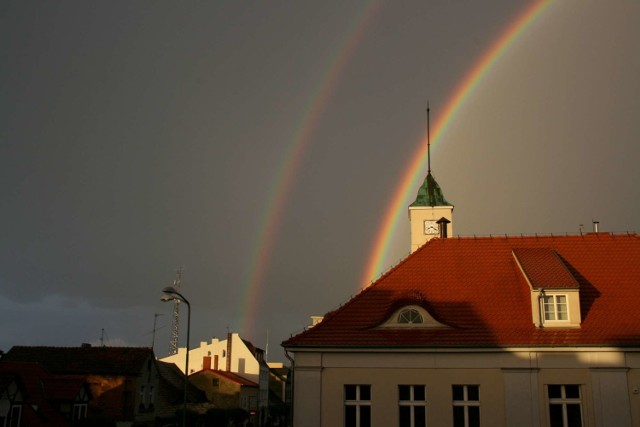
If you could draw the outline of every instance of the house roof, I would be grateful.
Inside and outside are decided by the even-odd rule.
[[[72,403],[86,385],[84,378],[63,378],[51,374],[38,363],[26,362],[10,362],[3,359],[0,363],[0,378],[13,376],[19,378],[19,382],[23,387],[25,393],[24,400],[26,411],[23,415],[23,422],[27,425],[35,425],[66,426],[71,424],[57,409],[56,402],[67,402]]]
[[[283,342],[285,348],[324,347],[352,348],[357,347],[467,347],[542,346],[640,346],[640,252],[640,240],[637,234],[618,235],[600,233],[574,236],[537,236],[433,239],[414,252],[378,280],[335,311],[328,313],[319,324]],[[515,256],[524,263],[527,276],[538,287],[559,280],[562,289],[575,281],[579,289],[582,322],[579,328],[536,328],[532,321],[531,290]],[[395,311],[406,305],[419,305],[448,328],[402,329],[377,328]]]
[[[191,376],[195,376],[200,374],[204,372],[209,372],[217,376],[227,379],[236,383],[242,386],[254,387],[258,387],[258,384],[243,377],[235,373],[229,371],[225,371],[212,369],[204,369],[190,375]]]
[[[91,374],[114,375],[139,375],[145,362],[150,359],[154,359],[153,351],[149,348],[135,347],[92,347],[88,346],[76,347],[18,346],[14,346],[3,356],[2,361],[38,362],[50,372],[56,374]]]
[[[578,288],[579,284],[562,261],[554,250],[550,248],[514,248],[513,253],[524,274],[533,289],[563,289]]]
[[[17,381],[18,376],[14,373],[9,372],[5,372],[0,369],[0,397],[4,391],[15,381]]]
[[[8,373],[19,376],[31,396],[41,395],[42,398],[58,401],[69,401],[73,402],[87,382],[83,377],[55,376],[51,374],[38,363],[26,362],[18,362],[0,361],[0,373]]]
[[[161,381],[168,387],[162,387],[162,392],[166,393],[166,398],[173,403],[177,403],[182,402],[184,390],[184,385],[185,377],[183,372],[173,363],[165,362],[157,360],[156,365]],[[190,382],[188,383],[187,396],[188,402],[201,402],[206,401],[206,398],[201,390]]]

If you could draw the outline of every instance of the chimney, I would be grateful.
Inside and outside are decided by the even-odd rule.
[[[598,233],[599,231],[599,221],[593,221],[593,231],[594,233]]]
[[[229,332],[227,335],[227,345],[226,366],[226,371],[229,372],[231,371],[231,367],[232,349],[232,333]]]
[[[450,221],[444,217],[440,218],[437,222],[439,228],[439,232],[440,238],[447,238],[448,236],[447,230],[448,228],[448,224],[452,221]]]
[[[308,326],[310,327],[313,327],[322,322],[324,316],[310,316],[311,322],[312,323]]]
[[[211,368],[211,357],[209,356],[204,356],[203,359],[203,370],[210,370]]]

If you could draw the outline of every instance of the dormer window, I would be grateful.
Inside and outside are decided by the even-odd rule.
[[[378,326],[379,328],[390,329],[419,329],[442,328],[448,328],[448,326],[437,321],[422,307],[415,304],[404,306],[394,311],[385,322]]]
[[[542,300],[543,304],[544,318],[545,321],[568,321],[569,319],[568,312],[567,295],[543,295]]]
[[[514,258],[530,288],[532,321],[535,326],[541,328],[579,328],[581,323],[580,302],[580,287],[579,283],[558,253],[548,248],[513,248],[513,254]]]
[[[398,316],[397,322],[400,324],[418,324],[423,323],[423,318],[421,314],[420,314],[418,310],[411,308],[401,310]]]

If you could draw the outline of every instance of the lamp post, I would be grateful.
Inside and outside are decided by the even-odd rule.
[[[184,386],[183,409],[183,415],[182,426],[186,427],[187,399],[187,395],[189,368],[189,349],[190,327],[190,304],[188,300],[172,286],[168,286],[162,290],[163,294],[161,300],[165,302],[170,301],[177,301],[184,302],[187,306],[188,311],[187,312],[188,317],[187,324],[186,354],[184,378]]]

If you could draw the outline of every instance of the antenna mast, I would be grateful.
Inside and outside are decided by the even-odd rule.
[[[427,112],[427,132],[428,152],[428,172],[429,176],[431,174],[430,159],[430,120],[429,115],[430,117],[430,110],[429,103],[428,101],[426,110]]]
[[[171,338],[169,352],[170,356],[178,353],[179,322],[179,306],[180,302],[177,298],[174,301],[174,306],[172,328]],[[180,292],[182,269],[180,266],[176,271],[176,278],[173,283],[173,287]]]
[[[157,317],[162,315],[164,314],[156,313],[154,315],[154,319],[152,335],[152,341],[151,348],[154,352],[155,350],[155,343],[156,325]]]

